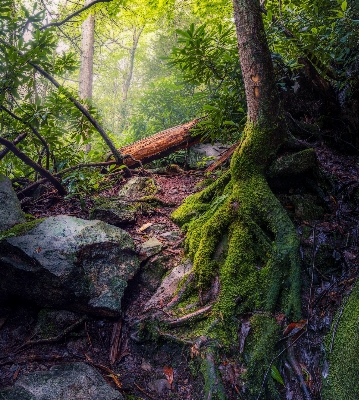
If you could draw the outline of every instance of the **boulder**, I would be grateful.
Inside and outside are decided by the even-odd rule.
[[[53,307],[102,316],[119,316],[121,309],[121,300],[128,280],[132,278],[139,267],[139,263],[132,239],[128,233],[118,228],[100,221],[88,221],[68,216],[58,216],[45,219],[33,228],[18,236],[10,236],[0,242],[0,293],[8,293],[36,303],[42,307]]]
[[[22,376],[15,382],[15,388],[7,389],[11,394],[11,391],[19,391],[19,397],[5,397],[5,398],[21,400],[83,400],[123,400],[123,396],[118,391],[111,387],[95,369],[84,363],[73,363],[53,366],[49,371],[44,371],[32,372]],[[2,393],[0,390],[0,397]]]
[[[127,182],[119,191],[118,196],[122,197],[126,199],[139,199],[142,197],[156,194],[158,191],[156,184],[152,178],[144,177],[134,177]]]
[[[6,231],[15,225],[19,223],[25,222],[25,215],[21,209],[20,203],[14,190],[12,186],[11,180],[4,175],[0,174],[0,232]]]

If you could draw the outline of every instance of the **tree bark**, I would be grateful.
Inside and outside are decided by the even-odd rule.
[[[81,61],[79,81],[79,97],[82,99],[92,99],[93,68],[94,46],[94,39],[95,19],[94,14],[91,13],[83,23],[82,26],[81,54]],[[85,0],[84,6],[87,6],[92,3],[92,0]]]
[[[196,126],[200,119],[195,119],[185,124],[167,129],[149,137],[142,139],[120,149],[121,154],[123,154],[125,164],[131,167],[137,164],[135,160],[139,160],[143,165],[154,160],[162,158],[178,150],[190,147],[201,141],[201,136],[191,136],[191,129]],[[127,158],[126,155],[132,156]]]

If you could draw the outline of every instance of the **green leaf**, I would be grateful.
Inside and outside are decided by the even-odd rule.
[[[272,378],[278,382],[279,383],[283,385],[284,385],[284,381],[278,370],[275,366],[276,365],[272,365],[271,368],[271,374]]]
[[[343,3],[342,1],[341,8],[343,11],[344,13],[346,11],[347,7],[347,1],[344,1]]]

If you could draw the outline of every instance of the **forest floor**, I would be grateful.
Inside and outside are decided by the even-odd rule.
[[[123,303],[123,315],[118,319],[89,318],[60,340],[25,347],[17,353],[13,351],[27,341],[40,339],[36,334],[36,326],[40,310],[36,306],[20,303],[15,304],[0,315],[0,388],[13,385],[20,374],[37,370],[46,370],[55,364],[76,361],[86,362],[96,367],[108,382],[119,389],[127,399],[162,399],[203,400],[203,381],[197,358],[191,358],[190,346],[161,338],[155,341],[135,341],[131,325],[139,316],[153,293],[135,276],[128,286]],[[293,372],[298,368],[313,399],[320,399],[320,392],[322,375],[327,373],[327,366],[324,360],[323,340],[350,292],[358,276],[359,258],[359,201],[352,198],[359,185],[359,156],[347,156],[316,142],[315,148],[321,172],[331,184],[322,190],[322,196],[314,195],[323,211],[319,219],[308,219],[294,200],[308,192],[308,182],[294,180],[289,186],[280,186],[274,190],[292,218],[301,237],[302,275],[302,303],[303,321],[298,321],[291,326],[298,337],[289,356],[283,354],[280,372],[285,382],[284,386],[277,384],[283,399],[303,399],[297,373]],[[163,243],[162,255],[167,256],[166,269],[170,269],[182,262],[185,257],[182,244],[184,235],[170,219],[170,214],[189,195],[198,190],[197,184],[205,178],[202,171],[190,171],[171,175],[152,175],[160,189],[157,198],[173,203],[173,207],[157,207],[148,213],[138,216],[135,224],[126,228],[138,247],[152,235]],[[64,199],[49,190],[37,200],[24,206],[25,212],[33,214],[36,218],[65,214],[87,219],[95,200],[88,196],[83,204],[78,198]],[[238,348],[231,354],[222,355],[219,361],[219,368],[228,399],[246,399],[241,376],[244,370],[239,349],[245,341],[246,335],[240,334],[246,321],[243,317],[239,326]],[[119,174],[99,196],[106,197],[115,196],[126,181]],[[166,232],[176,232],[178,240],[174,243],[167,239]],[[278,314],[277,319],[284,331],[287,325],[284,315]],[[153,224],[144,229],[145,224]]]

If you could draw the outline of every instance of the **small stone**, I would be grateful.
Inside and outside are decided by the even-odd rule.
[[[142,244],[139,251],[140,255],[140,258],[142,261],[154,255],[159,253],[162,249],[163,246],[161,242],[155,237],[151,237],[151,238]]]
[[[168,379],[158,379],[149,383],[148,385],[150,389],[150,390],[154,391],[159,395],[163,395],[168,390],[172,388],[167,380]]]

